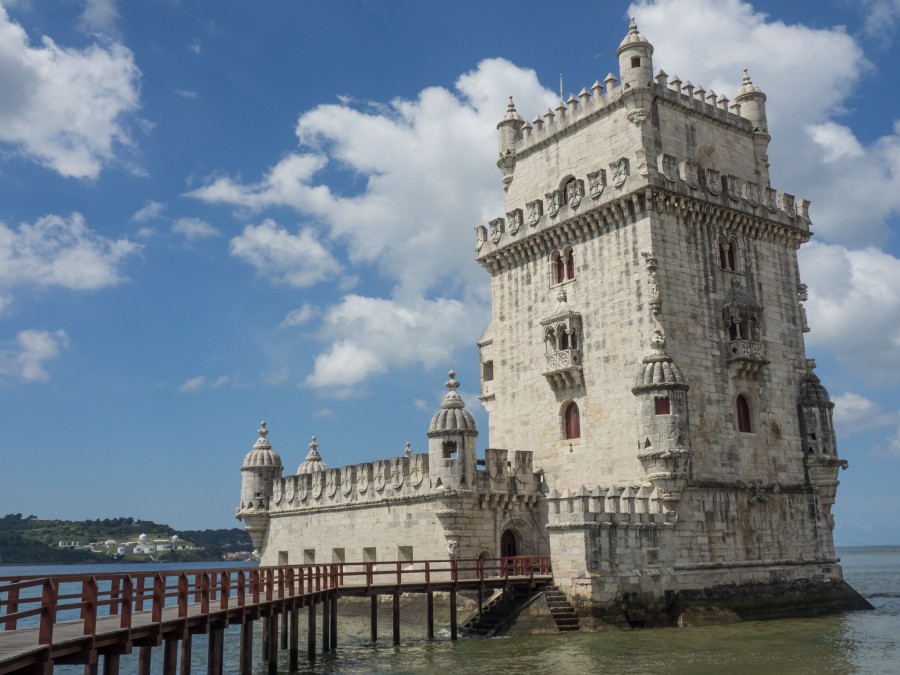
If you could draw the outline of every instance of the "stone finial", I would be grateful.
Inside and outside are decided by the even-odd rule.
[[[702,103],[705,101],[705,95],[706,91],[701,84],[694,88],[694,98]]]
[[[569,114],[574,114],[577,109],[578,105],[578,101],[573,93],[566,102],[569,108]]]
[[[559,123],[561,123],[565,117],[566,113],[566,107],[565,103],[561,98],[556,108],[557,114],[559,119]]]
[[[664,70],[660,69],[657,73],[655,77],[658,85],[662,87],[667,87],[667,83],[668,75]]]
[[[688,79],[683,85],[682,89],[686,94],[688,98],[693,98],[693,93],[694,87]]]
[[[405,445],[404,452],[404,453],[406,457],[410,457],[412,452],[411,445],[411,444],[408,440]]]
[[[636,20],[635,17],[631,17],[630,19],[629,34],[636,34],[639,32],[636,24]]]
[[[309,445],[310,451],[309,455],[307,459],[309,459],[315,456],[320,459],[320,456],[318,455],[317,448],[320,446],[317,442],[317,438],[314,434],[311,439],[311,443]]]
[[[599,80],[595,80],[595,82],[592,86],[592,90],[595,102],[599,96],[602,95],[603,90],[603,86]]]
[[[615,87],[618,80],[612,72],[609,72],[604,81],[607,91],[611,91]]]
[[[258,433],[261,438],[265,439],[269,432],[267,428],[267,424],[264,420],[260,424],[260,428],[258,429]]]
[[[548,129],[553,122],[555,117],[555,113],[548,107],[547,111],[544,113],[544,117],[546,120],[546,122]]]
[[[451,369],[448,373],[449,380],[444,384],[448,389],[454,392],[459,388],[460,384],[455,378],[456,372]]]
[[[544,124],[544,120],[539,116],[536,116],[532,122],[533,126],[537,129],[538,133],[542,128]]]
[[[671,79],[669,80],[669,84],[676,93],[681,94],[682,82],[677,75],[673,75]]]
[[[591,95],[584,86],[578,96],[581,101],[581,105],[582,109],[586,108],[591,97]]]
[[[557,295],[557,300],[559,303],[563,303],[567,302],[567,294],[565,289],[560,289]]]

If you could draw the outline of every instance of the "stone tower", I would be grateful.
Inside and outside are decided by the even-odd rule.
[[[785,584],[800,592],[817,584],[856,596],[843,584],[832,543],[830,510],[842,461],[837,458],[828,395],[807,364],[803,338],[806,328],[796,250],[810,238],[808,202],[774,190],[769,183],[766,97],[745,72],[732,106],[726,97],[653,69],[653,47],[633,22],[617,51],[620,72],[570,98],[529,123],[517,112],[512,98],[498,127],[505,214],[476,229],[477,260],[492,276],[492,321],[480,342],[481,398],[488,412],[491,447],[534,450],[534,468],[542,473],[550,507],[546,527],[555,575],[562,589],[588,613],[623,606],[634,624],[660,616],[675,594],[714,588]]]
[[[282,463],[280,457],[273,449],[267,438],[269,432],[265,421],[262,421],[258,433],[259,437],[245,458],[241,469],[242,477],[240,504],[236,511],[236,518],[244,520],[246,529],[250,535],[256,553],[262,550],[269,519],[268,509],[274,481],[280,477],[282,472]]]

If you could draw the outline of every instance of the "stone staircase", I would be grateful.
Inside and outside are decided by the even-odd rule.
[[[554,585],[547,585],[544,589],[544,595],[559,632],[579,631],[579,621],[576,613],[564,594]]]
[[[491,637],[508,625],[521,609],[540,594],[541,590],[533,590],[512,588],[498,593],[485,604],[480,615],[476,614],[469,618],[461,627],[461,632],[468,637]]]

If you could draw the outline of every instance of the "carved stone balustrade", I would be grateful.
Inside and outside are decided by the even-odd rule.
[[[581,349],[565,349],[552,352],[546,354],[547,364],[547,369],[543,374],[555,390],[567,387],[579,386],[582,382]]]
[[[758,341],[741,339],[729,341],[727,360],[730,367],[737,370],[739,374],[754,375],[765,365],[769,363],[764,354],[764,344]]]

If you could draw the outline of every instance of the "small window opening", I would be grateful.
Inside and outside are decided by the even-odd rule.
[[[738,395],[736,402],[736,409],[738,421],[738,430],[743,433],[752,433],[750,409],[749,403],[743,395]]]
[[[376,547],[363,547],[363,562],[372,563],[376,562]]]
[[[457,443],[454,441],[444,441],[442,445],[443,457],[445,459],[455,459],[457,452]]]
[[[573,332],[571,333],[570,340],[570,348],[573,349],[577,349],[578,347],[577,333]]]
[[[316,557],[315,553],[315,549],[304,549],[303,554],[303,560],[304,564],[314,564]]]
[[[574,255],[571,249],[566,257],[566,278],[570,280],[574,279],[575,275]]]
[[[740,339],[740,333],[739,324],[735,322],[732,322],[729,327],[729,336],[730,340],[736,340]]]
[[[562,283],[566,278],[566,267],[565,260],[562,256],[558,256],[556,260],[556,283]]]
[[[669,397],[657,397],[654,399],[655,403],[655,415],[671,415],[671,406]]]
[[[491,381],[494,379],[493,366],[493,361],[485,361],[482,365],[482,375],[484,381]]]
[[[332,548],[332,563],[339,564],[345,563],[345,548]]]
[[[580,415],[578,405],[574,402],[570,402],[566,408],[564,413],[565,429],[565,439],[575,439],[580,438]]]
[[[411,563],[414,560],[413,555],[413,546],[398,546],[398,560],[401,562]]]
[[[640,67],[641,65],[641,58],[636,56],[631,58],[631,67],[635,68],[636,67]]]
[[[734,245],[729,242],[719,242],[719,250],[720,266],[722,270],[735,271],[735,254]]]
[[[564,329],[560,331],[560,350],[565,350],[569,349],[569,335]]]
[[[569,200],[570,186],[575,183],[575,179],[573,178],[566,182],[563,186],[562,191],[562,204],[567,205]]]

